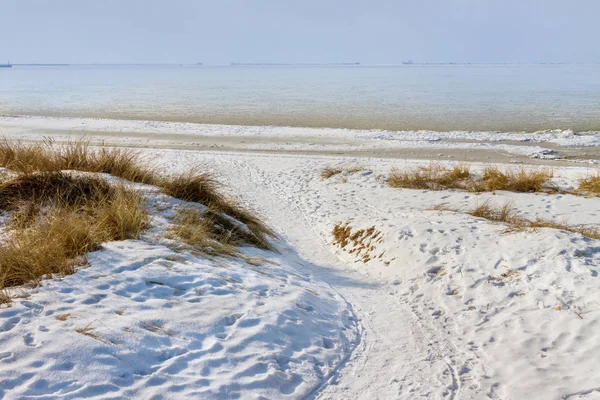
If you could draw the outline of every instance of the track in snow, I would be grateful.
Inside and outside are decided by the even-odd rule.
[[[371,399],[408,398],[455,399],[462,391],[459,371],[473,356],[467,357],[445,340],[440,332],[394,295],[388,293],[392,287],[391,283],[378,281],[359,272],[348,262],[336,256],[326,237],[314,226],[305,210],[312,210],[307,203],[319,197],[307,187],[298,187],[303,181],[288,179],[260,167],[269,161],[259,157],[240,160],[233,156],[225,156],[211,165],[228,180],[231,188],[236,188],[268,221],[280,233],[296,248],[301,255],[316,266],[312,272],[315,277],[328,283],[350,303],[359,320],[361,339],[352,355],[328,381],[323,383],[309,398],[318,399]],[[465,394],[467,398],[479,391],[478,387],[472,387]],[[320,204],[317,208],[332,206],[331,204]]]

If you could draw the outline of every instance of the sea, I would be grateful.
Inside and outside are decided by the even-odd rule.
[[[548,130],[570,130],[574,132],[600,132],[600,64],[502,65],[426,65],[415,64],[391,66],[229,66],[163,65],[106,65],[22,66],[0,69],[0,115],[22,115],[175,121],[214,124],[317,127],[411,131],[422,130],[439,131],[534,132]]]

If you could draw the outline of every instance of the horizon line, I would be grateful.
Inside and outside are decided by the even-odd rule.
[[[411,62],[387,63],[363,63],[357,62],[326,62],[322,63],[308,62],[288,63],[284,62],[280,63],[264,62],[231,62],[227,64],[206,64],[201,62],[191,63],[165,62],[137,63],[121,63],[115,62],[99,63],[95,62],[91,63],[51,63],[47,62],[25,63],[8,63],[13,66],[188,66],[221,67],[252,66],[344,66],[361,67],[384,66],[406,66],[433,65],[593,65],[600,64],[600,61],[594,62],[492,62],[471,62],[467,61],[461,62],[419,62],[415,61]]]

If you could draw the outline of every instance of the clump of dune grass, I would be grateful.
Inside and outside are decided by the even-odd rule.
[[[39,142],[26,143],[6,140],[0,141],[0,166],[20,173],[43,172],[66,170],[76,170],[89,172],[106,173],[133,182],[155,184],[158,180],[156,172],[144,163],[139,152],[131,149],[119,148],[110,148],[102,146],[96,147],[91,146],[88,140],[80,140],[60,145],[50,140]]]
[[[76,206],[81,204],[96,203],[107,197],[112,190],[111,186],[104,180],[89,176],[73,176],[73,175],[60,172],[51,172],[33,173],[21,175],[0,184],[0,209],[11,210],[25,202],[34,205],[44,205],[50,203],[60,202],[66,206]]]
[[[203,211],[197,208],[187,207],[178,210],[174,219],[171,231],[174,235],[193,248],[205,254],[223,256],[235,256],[239,254],[236,247],[256,241],[253,234],[248,235],[246,230],[234,221],[229,220],[224,216],[219,217],[217,213],[207,210]]]
[[[431,190],[456,189],[477,192],[485,192],[503,190],[517,192],[555,192],[557,189],[548,185],[548,181],[554,175],[550,169],[528,168],[509,168],[502,170],[494,166],[486,167],[481,175],[477,176],[471,173],[469,165],[459,164],[448,168],[438,164],[432,164],[428,166],[406,171],[394,169],[386,179],[389,186],[400,188]]]
[[[349,244],[352,228],[348,223],[338,223],[333,227],[332,234],[334,243],[343,248]]]
[[[98,249],[102,242],[135,238],[148,226],[148,217],[142,196],[137,192],[123,185],[112,186],[102,179],[94,176],[74,176],[59,172],[46,172],[38,174],[27,174],[2,183],[0,187],[0,209],[12,212],[7,228],[7,235],[0,249],[0,290],[38,280],[52,274],[71,274],[78,266],[86,263],[86,253]]]
[[[414,171],[402,171],[394,169],[388,177],[386,181],[389,186],[397,188],[420,189],[430,189],[430,181],[427,176],[423,172],[418,170]]]
[[[348,166],[332,167],[327,167],[323,168],[320,172],[320,176],[322,180],[328,179],[336,175],[343,173],[353,173],[363,171],[365,170],[365,167],[361,165],[346,165]]]
[[[150,184],[160,187],[163,193],[181,200],[200,203],[217,213],[222,213],[243,223],[254,236],[257,247],[270,250],[268,237],[273,235],[272,231],[264,225],[256,215],[239,205],[220,191],[217,182],[210,175],[193,171],[173,176],[162,176],[146,164],[138,151],[120,148],[94,147],[85,139],[60,145],[50,140],[39,142],[27,143],[4,140],[0,144],[0,166],[25,174],[30,179],[43,179],[32,173],[52,173],[64,170],[74,170],[99,173],[106,173],[129,181]],[[60,192],[60,197],[69,198],[69,194],[65,192],[58,175],[53,175],[57,180],[51,185],[46,185],[47,190]],[[27,207],[20,206],[22,217],[28,214]],[[38,197],[51,196],[47,193],[36,193]],[[84,188],[74,188],[67,185],[69,190],[87,190]],[[17,204],[13,199],[8,199],[13,204]]]
[[[429,166],[407,171],[402,171],[395,169],[392,172],[387,178],[388,185],[399,188],[422,189],[438,190],[456,188],[465,188],[471,178],[470,167],[465,164],[454,165],[451,169],[437,164],[432,164]]]
[[[175,232],[189,244],[204,246],[200,239],[204,234],[209,241],[220,243],[225,246],[232,246],[236,247],[247,246],[251,246],[263,249],[271,249],[265,238],[257,236],[255,232],[249,229],[247,225],[216,209],[206,208],[203,210],[188,207],[188,208],[179,209],[174,219],[175,227]]]
[[[475,217],[484,218],[489,220],[511,224],[520,224],[522,219],[518,214],[517,210],[512,202],[506,202],[499,206],[493,204],[488,200],[476,205],[473,209],[469,211],[469,214]]]
[[[544,219],[538,217],[534,220],[530,220],[522,216],[517,210],[512,202],[506,202],[501,205],[496,205],[486,200],[467,212],[474,217],[487,219],[492,221],[505,223],[509,226],[504,232],[520,231],[530,229],[535,230],[541,228],[545,228],[561,230],[579,234],[594,239],[600,239],[600,228],[592,226],[580,224],[571,224],[566,221],[555,221]]]
[[[373,258],[372,252],[375,250],[376,243],[381,242],[383,236],[381,232],[377,230],[374,226],[364,229],[353,230],[349,223],[338,223],[332,228],[333,243],[356,257],[365,264]],[[378,257],[379,258],[383,257],[383,253],[381,253]]]
[[[459,164],[455,165],[451,168],[439,170],[437,172],[436,180],[436,184],[443,187],[454,188],[459,188],[464,186],[464,182],[471,178],[470,166],[465,164]]]
[[[583,178],[579,180],[578,185],[577,191],[581,193],[596,194],[600,194],[600,170],[596,174],[596,175]]]
[[[162,191],[166,194],[184,201],[200,203],[209,209],[214,217],[223,214],[232,218],[244,224],[248,231],[254,238],[252,244],[261,249],[272,249],[269,243],[269,237],[273,236],[273,233],[258,217],[248,210],[236,204],[235,201],[220,192],[219,186],[212,176],[203,173],[199,173],[192,171],[162,180],[160,184]]]
[[[38,143],[26,144],[21,142],[4,139],[0,143],[0,166],[14,171],[27,173],[37,171],[56,171],[57,169],[55,157],[50,153],[43,143]]]
[[[328,179],[343,172],[342,168],[336,167],[325,167],[320,171],[320,175],[321,179]]]
[[[554,221],[538,218],[532,221],[528,221],[527,227],[532,229],[543,228],[547,228],[561,230],[580,234],[593,239],[600,240],[600,228],[592,226],[581,224],[574,225],[570,224],[566,221]]]
[[[477,187],[486,191],[496,191],[500,190],[518,192],[539,192],[543,190],[550,191],[555,191],[555,189],[547,186],[548,180],[554,176],[552,170],[545,168],[541,169],[533,168],[527,169],[523,167],[516,169],[509,168],[501,171],[498,167],[492,166],[487,166],[484,171],[478,183],[476,182]]]

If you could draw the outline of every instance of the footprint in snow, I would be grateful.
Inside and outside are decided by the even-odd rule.
[[[0,332],[7,332],[13,329],[21,320],[19,317],[13,317],[11,318],[10,318],[5,321],[0,326]]]
[[[27,333],[27,334],[23,336],[23,341],[26,346],[31,347],[36,347],[34,334],[30,333]]]

